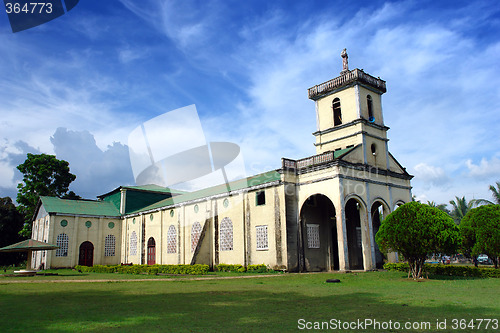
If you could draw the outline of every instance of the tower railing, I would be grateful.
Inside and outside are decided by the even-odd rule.
[[[322,154],[316,155],[298,160],[286,159],[288,158],[282,158],[282,167],[285,169],[294,169],[298,170],[310,167],[316,165],[322,164],[330,162],[334,160],[334,151],[329,151]]]
[[[313,99],[318,96],[322,95],[328,92],[345,85],[357,81],[362,82],[370,85],[376,88],[385,93],[386,91],[386,82],[380,78],[376,78],[368,74],[361,70],[356,68],[355,70],[347,71],[338,77],[335,78],[315,86],[308,89],[308,98]]]

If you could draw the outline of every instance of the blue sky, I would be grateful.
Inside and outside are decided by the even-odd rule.
[[[307,88],[337,76],[341,69],[340,51],[347,47],[350,68],[360,68],[387,81],[388,92],[383,96],[384,121],[389,128],[389,151],[415,176],[413,193],[420,199],[446,203],[456,195],[490,199],[489,185],[500,180],[500,6],[497,1],[327,1],[196,1],[124,0],[100,1],[82,0],[71,12],[44,25],[15,34],[11,32],[5,12],[0,13],[0,196],[16,197],[16,185],[22,177],[14,168],[24,160],[27,152],[50,153],[68,161],[77,178],[70,188],[84,197],[93,198],[120,185],[134,184],[128,156],[127,139],[129,133],[140,124],[163,113],[195,103],[208,141],[230,141],[241,146],[248,175],[280,167],[281,156],[296,159],[315,154],[313,133],[316,129],[314,103],[307,99]]]

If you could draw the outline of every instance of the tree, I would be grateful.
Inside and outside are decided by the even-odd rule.
[[[496,268],[498,268],[498,258],[500,255],[500,205],[485,205],[473,209],[466,214],[460,225],[460,233],[462,240],[462,248],[465,253],[477,258],[478,254],[486,254],[494,263]]]
[[[465,215],[469,212],[476,203],[476,200],[472,200],[468,202],[467,201],[465,197],[460,198],[456,196],[455,200],[451,200],[449,203],[451,204],[453,208],[450,214],[454,220],[458,226]]]
[[[58,160],[54,155],[27,153],[27,159],[16,168],[23,174],[23,182],[18,185],[18,190],[17,201],[19,204],[18,209],[25,217],[25,223],[23,229],[19,232],[27,238],[31,233],[31,223],[36,206],[40,196],[54,196],[61,197],[67,194],[70,183],[76,179],[76,176],[70,173],[69,162],[62,160]]]
[[[19,235],[19,231],[22,227],[24,223],[24,217],[17,209],[10,197],[0,198],[0,248],[16,243],[24,239],[23,237]],[[4,266],[18,263],[23,260],[23,253],[0,253],[0,265]]]
[[[427,201],[427,205],[431,206],[429,207],[434,207],[439,209],[444,212],[448,214],[450,214],[450,211],[447,209],[446,204],[437,204],[433,201]]]
[[[479,199],[475,201],[479,204],[494,205],[500,205],[500,182],[496,182],[496,188],[492,185],[489,186],[489,189],[492,193],[493,201],[491,201],[484,199]]]
[[[455,254],[459,244],[459,232],[457,227],[450,216],[437,208],[416,202],[410,202],[401,206],[389,215],[382,221],[381,226],[376,235],[376,241],[380,248],[386,251],[396,251],[402,254],[408,261],[410,268],[408,278],[411,274],[414,279],[421,278],[425,260],[430,255],[434,253]]]

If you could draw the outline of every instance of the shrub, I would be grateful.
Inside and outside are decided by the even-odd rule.
[[[146,274],[155,275],[160,273],[163,274],[167,274],[200,275],[207,274],[209,270],[209,266],[207,265],[195,264],[197,265],[132,265],[128,266],[114,265],[107,266],[103,265],[95,265],[91,267],[76,265],[75,269],[85,272],[106,273],[140,274]]]
[[[233,264],[220,264],[214,267],[214,271],[225,272],[244,272],[246,271],[245,267],[239,264],[231,265]]]
[[[248,265],[247,268],[247,272],[260,273],[265,273],[271,271],[265,264],[262,264],[258,265]]]
[[[424,271],[429,274],[450,276],[473,277],[485,277],[500,278],[500,271],[496,269],[492,268],[479,268],[471,266],[456,266],[437,264],[424,264]],[[408,263],[385,263],[383,268],[390,271],[394,271],[407,272],[409,268]]]

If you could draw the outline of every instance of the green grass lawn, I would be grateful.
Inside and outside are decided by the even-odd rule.
[[[430,322],[431,328],[420,332],[436,331],[436,320],[447,321],[447,328],[439,332],[479,332],[471,329],[452,329],[453,319],[465,319],[468,324],[471,319],[500,319],[500,279],[485,279],[437,277],[419,282],[406,279],[406,274],[399,272],[375,272],[340,274],[327,273],[309,274],[278,274],[272,277],[237,279],[127,282],[125,280],[148,277],[143,275],[77,273],[67,270],[68,275],[95,280],[112,278],[114,282],[62,283],[6,283],[10,281],[66,280],[71,276],[18,278],[0,277],[0,332],[69,332],[74,331],[103,332],[267,332],[298,331],[299,319],[309,322],[325,322],[334,319],[346,322],[369,319],[385,322]],[[374,329],[362,330],[328,330],[334,332],[412,332],[416,330]],[[324,283],[327,278],[339,278],[341,283]],[[210,276],[249,276],[246,274],[214,274]],[[494,333],[500,330],[489,329]]]

